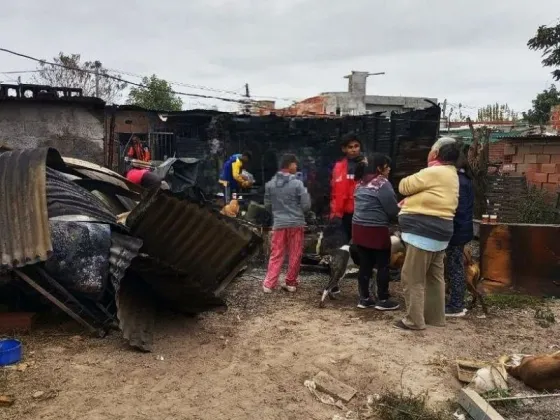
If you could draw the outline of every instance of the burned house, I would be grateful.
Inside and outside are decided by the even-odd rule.
[[[209,192],[215,192],[218,188],[217,182],[222,162],[233,153],[250,150],[253,154],[250,170],[256,178],[256,187],[252,194],[257,202],[262,195],[264,185],[276,171],[279,160],[284,153],[293,153],[298,156],[304,179],[312,196],[314,212],[322,215],[328,207],[329,187],[329,175],[334,163],[341,155],[339,144],[341,138],[348,132],[355,132],[362,141],[365,153],[382,152],[392,157],[394,166],[392,172],[393,182],[397,183],[403,177],[423,168],[428,151],[438,135],[440,108],[436,106],[404,113],[394,113],[387,117],[379,114],[339,117],[309,117],[247,116],[203,110],[196,110],[166,113],[140,109],[136,107],[120,106],[108,110],[109,130],[106,136],[106,165],[117,171],[122,168],[122,157],[132,134],[137,134],[149,145],[155,158],[161,160],[170,156],[198,158],[202,160],[199,176],[200,187]]]

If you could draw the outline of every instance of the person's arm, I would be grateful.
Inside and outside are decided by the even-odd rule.
[[[129,147],[129,148],[127,152],[127,156],[130,158],[134,158],[135,154],[134,147],[133,146]]]
[[[150,150],[146,147],[144,150],[144,155],[147,162],[150,162],[151,160],[151,155]]]
[[[341,178],[338,173],[338,167],[339,163],[337,163],[333,169],[333,172],[331,176],[331,186],[330,215],[330,219],[337,218],[342,218],[343,214],[343,200],[344,198],[343,193],[344,183],[345,179],[336,179]]]
[[[379,192],[378,198],[385,212],[388,216],[390,220],[394,219],[397,217],[400,210],[397,199],[396,195],[390,183],[388,182],[384,185],[383,185]]]
[[[298,184],[297,190],[300,203],[301,206],[304,213],[307,213],[311,208],[311,201],[310,196],[307,190],[307,189],[301,181],[299,181]]]
[[[266,210],[270,213],[272,209],[272,206],[270,192],[270,188],[268,184],[268,182],[265,186],[264,202],[264,206]]]
[[[399,184],[399,191],[402,195],[407,196],[413,195],[423,191],[428,188],[426,173],[426,168],[414,174],[402,179]]]
[[[233,162],[231,166],[232,174],[233,179],[238,182],[241,186],[245,186],[243,185],[246,184],[246,182],[242,176],[241,177],[242,167],[242,161],[238,158]]]

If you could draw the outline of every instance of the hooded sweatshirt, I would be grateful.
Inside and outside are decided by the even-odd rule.
[[[284,172],[278,172],[265,186],[264,204],[266,209],[272,212],[273,220],[273,229],[300,227],[305,226],[305,213],[310,210],[311,204],[310,197],[302,181],[294,175]]]

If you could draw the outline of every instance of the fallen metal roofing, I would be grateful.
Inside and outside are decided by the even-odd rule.
[[[86,161],[69,157],[63,157],[64,162],[68,167],[72,168],[77,172],[89,178],[101,180],[122,187],[127,187],[134,192],[141,193],[144,189],[128,180],[123,176],[111,170],[93,163]]]
[[[46,186],[46,165],[61,168],[65,166],[57,150],[46,148],[19,150],[7,151],[0,154],[0,249],[1,256],[0,270],[23,266],[46,260],[52,251],[52,246],[48,218]]]
[[[69,180],[61,173],[50,168],[46,168],[46,189],[48,213],[49,218],[55,218],[59,220],[85,221],[100,222],[116,225],[116,215],[112,213],[108,207],[97,197],[84,188]]]
[[[114,286],[117,291],[119,290],[119,283],[123,278],[133,259],[137,257],[139,250],[143,244],[142,240],[132,236],[120,234],[116,232],[111,232],[111,241],[110,256],[109,260],[110,264],[110,273],[113,277]]]
[[[141,258],[135,260],[132,267],[156,290],[158,294],[172,302],[177,309],[187,310],[191,307],[196,306],[194,300],[205,300],[217,303],[215,297],[239,272],[259,249],[262,239],[249,229],[234,220],[193,201],[181,200],[162,190],[154,190],[129,214],[126,222],[134,236],[141,238],[144,242],[140,252],[149,255],[156,263],[142,264]]]

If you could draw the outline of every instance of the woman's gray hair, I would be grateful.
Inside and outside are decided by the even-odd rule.
[[[451,137],[440,137],[434,144],[431,149],[432,152],[435,152],[439,150],[443,145],[447,144],[456,143],[457,141],[455,138]]]

